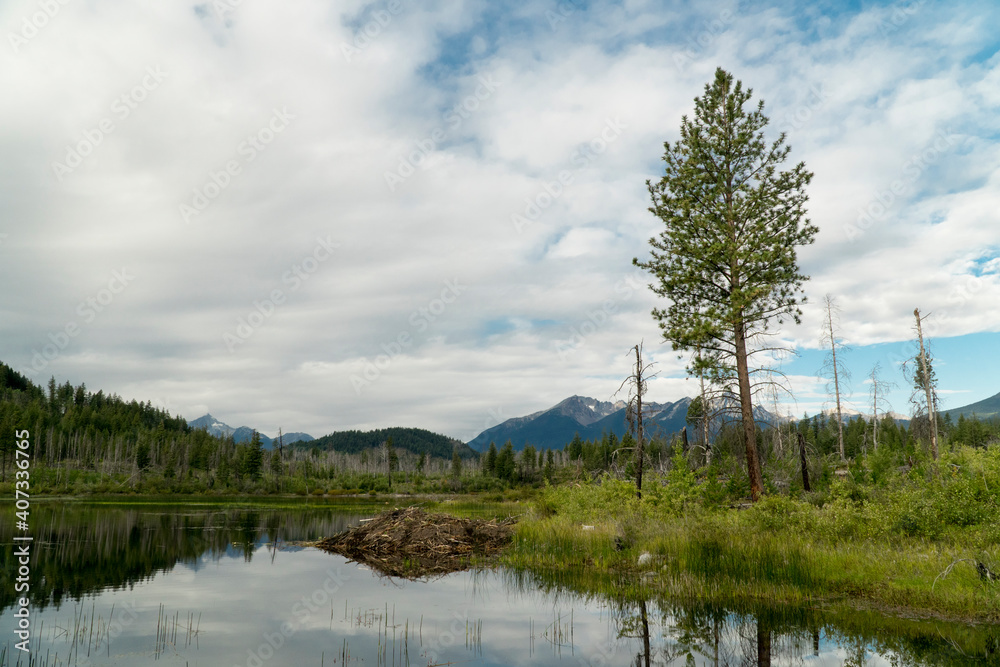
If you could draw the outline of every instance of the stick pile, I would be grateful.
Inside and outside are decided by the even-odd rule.
[[[415,506],[386,512],[371,521],[329,538],[325,538],[314,544],[319,548],[345,556],[390,576],[417,578],[456,571],[468,567],[471,556],[487,556],[495,554],[508,543],[514,519],[496,520],[465,519],[443,514],[430,514]]]

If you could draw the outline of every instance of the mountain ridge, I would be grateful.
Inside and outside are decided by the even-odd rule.
[[[990,397],[964,406],[941,411],[945,414],[951,415],[954,420],[959,416],[964,415],[967,419],[974,416],[979,419],[985,419],[1000,416],[1000,392]]]
[[[248,426],[232,427],[218,420],[209,413],[194,420],[187,420],[188,426],[194,429],[204,429],[212,435],[223,438],[232,436],[235,443],[249,442],[255,429]],[[300,432],[282,433],[282,441],[285,446],[298,442],[309,442],[315,440],[313,436]],[[271,449],[277,444],[277,438],[272,438],[257,430],[265,449]]]

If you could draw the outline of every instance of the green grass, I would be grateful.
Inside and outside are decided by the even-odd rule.
[[[632,483],[608,477],[588,484],[548,489],[535,504],[534,511],[518,524],[512,545],[501,560],[508,567],[545,576],[573,577],[586,588],[612,585],[640,595],[652,593],[719,604],[847,602],[901,613],[990,622],[1000,621],[1000,583],[983,583],[972,562],[957,562],[946,577],[941,575],[958,559],[974,559],[1000,572],[1000,518],[995,497],[1000,490],[1000,457],[991,452],[960,452],[964,468],[976,471],[968,476],[946,460],[919,479],[897,479],[886,487],[863,487],[837,483],[824,498],[797,499],[773,494],[749,509],[736,510],[705,501],[708,484],[697,482],[693,473],[679,472],[648,480],[642,501],[635,500]],[[637,562],[643,552],[653,555],[647,566],[640,568]]]

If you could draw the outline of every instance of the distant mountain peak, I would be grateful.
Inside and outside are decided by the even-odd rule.
[[[187,422],[190,427],[196,429],[204,429],[212,435],[223,438],[231,436],[236,443],[249,442],[255,429],[247,426],[242,426],[235,428],[216,419],[209,412],[205,416]],[[283,446],[301,441],[306,442],[316,439],[305,433],[284,433],[282,437]],[[277,442],[276,438],[272,439],[260,431],[257,431],[265,448],[269,449]]]
[[[628,431],[625,416],[627,404],[624,400],[604,401],[584,396],[574,395],[547,409],[522,417],[515,417],[484,431],[467,444],[474,449],[484,451],[492,441],[499,447],[509,439],[516,450],[521,450],[528,444],[540,448],[561,449],[577,435],[586,440],[600,439],[605,434],[614,434],[620,438]],[[659,404],[653,402],[643,403],[649,433],[659,432],[664,435],[677,432],[686,427],[686,417],[691,398],[683,398],[675,402]]]

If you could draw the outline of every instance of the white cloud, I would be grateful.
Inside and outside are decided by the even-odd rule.
[[[0,98],[0,211],[0,275],[7,286],[0,331],[4,361],[24,369],[69,322],[80,324],[80,333],[37,373],[160,402],[192,419],[207,409],[227,422],[314,432],[403,422],[465,437],[502,408],[507,417],[530,412],[576,393],[606,398],[627,371],[625,351],[641,339],[662,367],[655,400],[674,400],[687,391],[682,368],[649,315],[656,298],[632,276],[631,257],[643,257],[659,223],[649,212],[644,180],[658,177],[663,141],[677,139],[678,125],[718,64],[731,70],[765,100],[775,131],[787,130],[793,154],[815,172],[809,214],[822,230],[815,245],[799,253],[811,298],[803,325],[783,332],[802,346],[816,346],[819,295],[829,291],[842,299],[844,336],[857,345],[908,338],[914,306],[937,313],[936,336],[1000,330],[998,264],[975,253],[996,245],[997,173],[995,101],[998,58],[979,55],[991,42],[992,5],[968,2],[944,12],[926,4],[892,25],[893,7],[831,15],[759,5],[700,13],[653,1],[577,10],[550,27],[544,3],[525,3],[512,10],[459,0],[410,4],[359,42],[377,4],[242,3],[224,18],[183,6],[69,4],[20,49],[3,51],[0,86],[18,93]],[[359,398],[349,379],[406,333],[411,341]],[[77,310],[125,266],[136,279],[88,322]],[[277,291],[284,299],[232,353],[223,340]],[[844,232],[896,182],[905,186],[853,243]],[[116,106],[157,66],[167,74],[123,115]],[[321,237],[340,244],[332,256],[294,281]],[[221,182],[225,183],[188,225],[178,209]],[[30,3],[0,8],[0,29],[16,32]],[[51,166],[82,146],[82,163],[60,181]],[[519,233],[511,219],[535,202],[539,214]],[[115,125],[94,147],[86,144],[105,118]],[[280,133],[269,129],[276,109],[292,116]],[[401,171],[414,170],[390,191],[385,173]],[[952,144],[928,157],[942,131]],[[464,286],[458,295],[442,295],[447,280]],[[515,324],[509,331],[490,329],[501,319]],[[805,380],[799,402],[812,400]],[[234,160],[239,173],[220,176]],[[563,171],[570,180],[551,193]]]

